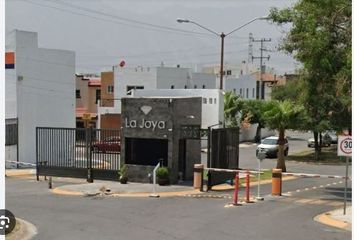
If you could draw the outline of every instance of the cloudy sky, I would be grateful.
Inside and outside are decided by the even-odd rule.
[[[127,67],[134,67],[138,65],[149,66],[159,66],[163,61],[166,66],[175,66],[179,64],[186,67],[219,64],[220,60],[220,38],[192,24],[180,23],[175,22],[177,18],[184,18],[192,20],[218,33],[223,32],[227,33],[233,30],[254,18],[267,15],[271,6],[282,7],[291,6],[296,0],[127,0],[6,0],[6,14],[5,18],[6,32],[16,29],[39,32],[39,47],[72,50],[76,52],[76,66],[77,72],[98,72],[102,70],[109,70],[113,65],[117,65],[121,60],[125,60]],[[287,29],[269,23],[265,21],[255,21],[225,38],[225,64],[236,65],[248,59],[248,37],[251,32],[256,39],[263,38],[272,38],[271,42],[265,45],[271,58],[265,65],[275,69],[278,74],[293,71],[296,66],[295,62],[288,56],[277,52],[276,48]],[[253,43],[253,56],[260,56],[259,43]]]

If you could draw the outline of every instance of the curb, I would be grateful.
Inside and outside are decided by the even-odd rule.
[[[16,221],[18,222],[20,226],[19,230],[18,230],[7,235],[6,234],[6,239],[11,240],[21,239],[22,240],[31,240],[38,232],[36,227],[31,223],[20,218],[17,218],[16,216]]]
[[[316,221],[320,223],[334,227],[345,230],[350,231],[351,231],[351,223],[344,221],[333,219],[331,216],[331,212],[327,212],[316,216],[314,219]]]
[[[75,196],[95,196],[100,195],[101,191],[97,191],[94,193],[88,193],[77,191],[73,191],[60,188],[62,187],[58,187],[53,189],[52,188],[51,192],[58,195]],[[197,189],[194,189],[190,190],[181,191],[169,192],[160,192],[158,193],[159,197],[177,197],[186,196],[194,194],[204,195],[205,194],[200,194],[201,192]],[[137,192],[135,193],[115,193],[103,194],[107,196],[118,197],[136,197],[141,198],[146,197],[150,197],[151,193],[152,192]],[[224,184],[222,185],[214,186],[213,189],[215,191],[234,190],[234,186]],[[283,181],[286,181],[296,179],[296,177],[289,177],[283,178]],[[260,182],[262,183],[260,184],[267,184],[271,183],[271,180],[264,180]],[[250,184],[250,186],[254,186],[258,184],[258,182],[254,182]],[[246,184],[242,184],[243,188]]]
[[[28,170],[5,170],[5,176],[10,177],[22,177],[36,175],[36,171],[35,169],[32,169]]]
[[[75,196],[93,196],[100,195],[101,192],[98,191],[94,194],[85,193],[76,191],[73,191],[62,189],[59,187],[52,189],[51,192],[58,195]],[[115,193],[103,194],[107,196],[118,197],[137,197],[141,198],[146,197],[150,197],[151,192],[139,192],[135,193]],[[198,188],[193,190],[182,191],[174,192],[162,192],[157,194],[161,197],[172,197],[185,196],[185,195],[198,193],[199,192]]]

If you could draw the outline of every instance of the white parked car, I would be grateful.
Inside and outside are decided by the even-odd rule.
[[[268,137],[262,140],[260,145],[258,145],[256,151],[256,155],[261,151],[265,153],[267,157],[277,157],[279,147],[278,140],[279,142],[279,138],[276,136],[270,136],[272,137]],[[285,156],[287,156],[289,151],[289,146],[287,138],[285,138],[284,153]]]

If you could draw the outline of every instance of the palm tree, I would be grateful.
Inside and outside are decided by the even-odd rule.
[[[297,105],[292,102],[287,100],[283,101],[278,101],[272,100],[274,101],[268,101],[265,105],[264,113],[263,114],[263,118],[267,127],[271,129],[279,131],[279,144],[277,165],[276,168],[280,169],[284,172],[286,172],[286,168],[284,155],[285,133],[286,129],[296,129],[300,125],[302,125],[305,118],[305,112],[303,106]]]
[[[244,102],[244,110],[245,116],[250,115],[250,123],[253,124],[258,124],[256,132],[255,141],[255,142],[259,143],[261,139],[261,129],[264,128],[265,124],[265,123],[262,116],[263,114],[265,103],[265,101],[261,100],[249,100]]]
[[[231,92],[226,92],[224,98],[224,111],[225,125],[228,127],[237,127],[239,126],[238,117],[240,110],[241,112],[242,106],[242,100],[232,92],[230,91]]]

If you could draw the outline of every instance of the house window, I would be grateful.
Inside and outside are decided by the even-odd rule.
[[[96,97],[95,104],[99,103],[98,102],[101,98],[101,90],[100,89],[96,89]]]
[[[114,89],[113,85],[108,85],[107,90],[108,93],[113,93],[114,91]]]
[[[209,98],[209,104],[212,104],[213,103],[213,99],[211,98]]]
[[[231,75],[232,73],[232,71],[231,70],[227,70],[226,75]]]
[[[185,85],[184,88],[187,89],[187,85]]]
[[[15,123],[5,123],[5,145],[16,145],[18,142],[18,126],[17,122]]]
[[[194,89],[198,88],[197,87],[197,85],[194,85]]]
[[[133,90],[138,89],[144,89],[144,86],[127,86],[126,91],[127,89],[127,95],[131,95],[131,90],[132,90],[135,89]]]
[[[207,98],[203,98],[203,104],[207,104]]]
[[[205,89],[205,85],[202,85],[202,88]]]
[[[174,85],[171,85],[171,89],[174,89]]]
[[[250,97],[249,96],[249,89],[247,87],[246,92],[246,98]]]
[[[217,102],[216,98],[214,98],[214,104],[218,103]]]
[[[252,91],[252,98],[256,97],[255,96],[255,88],[253,88]]]
[[[240,88],[239,93],[239,94],[242,98],[242,88]]]
[[[76,98],[81,98],[80,90],[76,90]]]
[[[233,93],[236,94],[236,89],[233,89]]]

